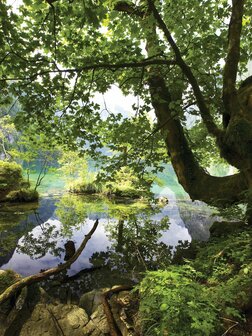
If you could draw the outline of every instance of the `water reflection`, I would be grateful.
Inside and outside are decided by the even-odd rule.
[[[84,269],[92,267],[103,270],[100,276],[102,281],[106,272],[113,276],[114,273],[134,278],[138,273],[147,269],[153,269],[165,267],[170,261],[172,246],[176,246],[179,241],[192,240],[189,232],[181,218],[174,194],[170,190],[165,188],[162,195],[168,196],[170,202],[161,209],[155,204],[151,205],[143,202],[137,202],[125,204],[98,197],[86,197],[67,194],[56,198],[43,198],[40,202],[39,208],[23,212],[23,217],[16,216],[16,227],[23,227],[25,222],[25,229],[18,232],[11,248],[13,255],[8,255],[7,248],[4,252],[9,257],[3,260],[4,265],[0,268],[6,269],[10,268],[25,276],[38,272],[42,269],[47,269],[63,262],[66,253],[65,245],[70,239],[77,250],[85,235],[92,227],[94,220],[99,219],[99,226],[83,252],[68,272],[69,277]],[[6,236],[0,225],[0,238]],[[16,246],[15,251],[12,246]]]

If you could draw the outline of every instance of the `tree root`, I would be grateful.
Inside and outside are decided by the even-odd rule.
[[[131,290],[132,288],[132,286],[124,285],[120,285],[122,286],[117,286],[104,292],[102,296],[102,301],[104,309],[104,312],[106,316],[110,331],[110,335],[113,336],[122,336],[121,332],[118,327],[116,323],[112,313],[110,307],[108,300],[109,297],[113,294],[117,293],[121,291],[127,290]]]

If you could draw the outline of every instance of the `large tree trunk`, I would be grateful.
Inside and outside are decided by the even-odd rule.
[[[162,69],[158,66],[151,66],[148,68],[149,80],[148,79],[152,104],[155,110],[156,116],[163,135],[167,150],[171,158],[171,162],[178,178],[179,182],[190,196],[192,200],[202,200],[209,204],[226,206],[227,205],[242,201],[244,197],[244,191],[248,189],[248,181],[244,173],[236,174],[232,176],[222,177],[215,177],[208,174],[199,164],[190,148],[178,116],[171,110],[170,105],[173,99],[172,95],[162,74]],[[194,76],[190,69],[185,63],[176,45],[171,36],[164,23],[150,1],[149,13],[143,17],[143,27],[147,24],[146,43],[146,50],[149,57],[159,54],[159,37],[156,32],[156,24],[155,19],[159,23],[174,51],[178,63],[181,69],[191,82],[191,84],[197,97],[198,103],[203,111],[203,119],[206,123],[209,131],[220,139],[220,143],[224,144],[223,137],[224,133],[218,130],[213,121],[205,103]],[[150,21],[152,25],[150,28]]]
[[[152,75],[149,80],[150,91],[152,99],[152,103],[154,107],[159,124],[162,130],[167,150],[171,158],[171,161],[180,183],[193,200],[202,200],[209,204],[218,205],[226,205],[241,201],[244,197],[243,193],[248,187],[248,183],[245,175],[241,173],[225,177],[215,177],[208,174],[197,162],[189,146],[179,119],[173,116],[169,106],[171,100],[169,91],[164,80],[161,76]]]

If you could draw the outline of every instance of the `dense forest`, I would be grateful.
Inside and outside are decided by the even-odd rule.
[[[251,72],[252,36],[252,4],[245,0],[198,1],[150,0],[121,1],[115,0],[27,0],[13,1],[3,0],[0,4],[1,41],[0,58],[0,214],[0,252],[6,249],[4,256],[14,252],[20,238],[24,236],[19,252],[42,257],[53,250],[55,264],[39,271],[21,274],[10,268],[0,270],[0,332],[2,336],[21,335],[160,335],[183,336],[252,335],[252,79]],[[94,273],[92,304],[90,309],[90,292],[75,288],[75,302],[67,298],[55,298],[53,294],[78,277],[67,272],[87,249],[106,216],[114,219],[108,226],[109,237],[117,242],[105,252],[95,250],[89,260],[93,266],[78,273],[85,280]],[[195,240],[205,223],[199,215],[188,224],[191,241],[179,241],[172,247],[161,240],[164,231],[173,225],[172,218],[167,218],[165,210],[171,203],[171,194],[175,203],[178,233],[180,226],[178,219],[186,224],[186,213],[199,201],[206,203],[215,214],[208,239]],[[42,195],[41,187],[51,173],[62,183],[57,190],[65,190],[63,197],[53,201],[46,222],[39,217],[41,208],[49,198]],[[21,204],[29,214],[33,211],[42,233],[38,238],[35,233],[11,226],[8,221],[23,223]],[[88,220],[84,239],[78,232],[78,249],[73,240],[73,225],[78,226]],[[68,241],[63,248],[56,246],[55,239],[61,239],[54,212],[61,223]],[[154,192],[158,188],[169,188],[170,195]],[[124,274],[134,274],[126,282],[116,276]],[[100,269],[106,269],[106,274],[96,283]],[[198,234],[191,231],[196,222]],[[59,259],[65,250],[65,260]],[[178,203],[181,193],[185,199]]]

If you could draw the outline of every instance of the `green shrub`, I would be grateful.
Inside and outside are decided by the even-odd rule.
[[[11,187],[19,185],[19,183],[23,180],[22,177],[22,170],[21,166],[14,162],[10,162],[0,161],[0,189],[3,190],[9,189]]]
[[[211,335],[219,329],[218,306],[213,304],[206,288],[202,286],[196,281],[197,273],[192,267],[184,266],[173,267],[168,271],[149,272],[141,283],[140,288],[141,301],[140,302],[140,315],[143,323],[144,335],[149,336],[161,336],[166,334],[170,336],[206,336]]]
[[[69,191],[74,193],[87,194],[93,194],[100,193],[103,191],[102,186],[94,181],[95,182],[79,182],[70,186]]]
[[[217,336],[225,333],[230,326],[227,322],[234,321],[238,326],[244,323],[244,314],[252,308],[252,251],[251,247],[252,235],[252,228],[244,228],[227,236],[215,237],[208,242],[198,245],[198,250],[195,260],[187,262],[183,265],[172,265],[167,271],[148,272],[139,287],[141,297],[140,302],[140,316],[144,330],[144,335],[159,336],[163,335],[176,336],[208,336]]]

